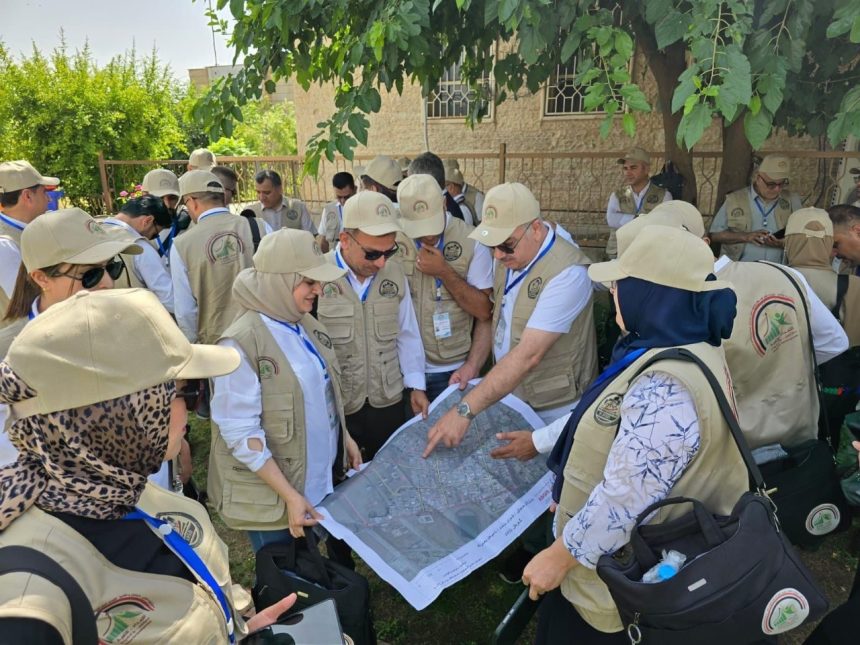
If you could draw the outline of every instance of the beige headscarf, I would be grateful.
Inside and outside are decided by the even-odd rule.
[[[266,273],[258,271],[254,268],[246,268],[239,273],[235,279],[232,290],[234,300],[242,309],[240,316],[246,310],[257,311],[271,318],[290,323],[298,323],[305,314],[299,310],[293,295],[293,291],[304,278],[298,273]]]
[[[793,267],[832,270],[831,261],[831,256],[833,245],[833,230],[827,212],[816,208],[810,207],[797,210],[791,214],[786,226],[785,249],[787,264]]]

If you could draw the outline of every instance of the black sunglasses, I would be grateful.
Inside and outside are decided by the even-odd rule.
[[[79,276],[69,272],[64,273],[56,272],[52,277],[64,276],[76,280],[81,281],[83,288],[90,289],[98,285],[103,278],[106,271],[113,281],[119,278],[122,273],[125,266],[121,259],[117,258],[100,267],[94,267],[85,271],[82,275]]]
[[[775,182],[766,180],[759,174],[759,179],[764,183],[767,188],[772,189],[779,187],[784,187],[788,185],[790,181],[786,180],[777,181]]]
[[[523,231],[517,239],[513,243],[509,243],[505,242],[497,245],[492,248],[497,249],[506,255],[513,254],[517,246],[524,237],[531,225],[535,220],[531,220],[533,221],[528,223]]]
[[[351,233],[347,232],[347,233],[363,251],[365,256],[365,260],[370,261],[375,261],[384,256],[386,260],[387,260],[393,257],[398,251],[398,247],[396,245],[392,248],[385,251],[381,251],[370,249],[368,249],[359,243]]]

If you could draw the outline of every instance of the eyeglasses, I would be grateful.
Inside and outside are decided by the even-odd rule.
[[[770,181],[766,180],[759,174],[759,179],[763,182],[766,187],[770,189],[773,189],[778,187],[781,188],[789,184],[789,180],[783,180],[775,182]]]
[[[83,288],[90,289],[98,285],[103,279],[105,272],[115,281],[120,277],[125,266],[121,259],[117,258],[103,266],[91,268],[87,270],[80,276],[70,272],[63,273],[59,272],[54,273],[51,277],[57,277],[61,276],[70,278],[74,280],[81,281]]]
[[[396,245],[392,248],[385,251],[381,251],[370,249],[368,249],[359,243],[351,233],[347,232],[347,234],[362,250],[365,256],[365,260],[370,261],[375,261],[382,257],[383,257],[387,260],[394,256],[398,252],[398,248]]]
[[[517,246],[524,237],[531,225],[535,220],[533,220],[527,224],[525,228],[516,241],[510,244],[506,242],[500,244],[493,247],[493,248],[498,250],[507,255],[513,254]]]

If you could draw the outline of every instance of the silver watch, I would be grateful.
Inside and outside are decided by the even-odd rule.
[[[471,420],[475,418],[475,414],[473,414],[468,403],[463,401],[458,404],[456,409],[458,416],[462,417],[466,419]]]

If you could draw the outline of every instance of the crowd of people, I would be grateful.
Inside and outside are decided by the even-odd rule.
[[[377,156],[355,174],[337,172],[317,225],[305,202],[287,194],[280,174],[267,168],[254,176],[258,202],[234,205],[240,178],[206,149],[194,151],[182,176],[160,167],[142,177],[143,196],[126,201],[114,216],[98,219],[75,207],[47,213],[47,191],[61,183],[20,160],[0,164],[0,298],[5,309],[0,336],[0,416],[0,547],[29,546],[58,562],[87,594],[103,642],[233,642],[276,620],[296,600],[293,595],[254,616],[248,593],[230,580],[228,555],[203,506],[186,497],[191,469],[185,410],[212,420],[207,489],[211,508],[229,528],[246,531],[254,552],[320,530],[317,506],[347,475],[371,459],[410,416],[423,415],[444,389],[481,379],[429,429],[424,457],[460,445],[476,415],[512,393],[534,408],[545,427],[499,432],[494,459],[543,459],[555,476],[552,511],[528,529],[501,567],[505,581],[526,585],[533,600],[540,598],[537,643],[626,643],[628,638],[611,594],[596,573],[597,561],[627,545],[636,517],[652,503],[676,496],[699,499],[712,512],[727,515],[750,480],[704,372],[692,363],[649,360],[666,348],[684,348],[716,375],[758,463],[766,465],[820,435],[818,367],[848,355],[860,339],[860,207],[846,203],[825,210],[806,206],[788,189],[790,164],[785,156],[767,155],[752,173],[750,185],[728,194],[708,230],[700,211],[651,179],[650,153],[635,147],[618,160],[621,187],[607,198],[608,261],[594,263],[562,225],[545,218],[534,194],[521,183],[503,183],[483,193],[466,181],[457,163],[426,152],[413,159]],[[70,643],[76,626],[67,588],[32,571],[0,568],[0,642]],[[853,643],[844,625],[847,605],[819,626],[810,643]],[[354,569],[350,547],[328,536],[327,557]],[[600,358],[597,327],[614,342],[606,361]],[[845,393],[842,415],[858,401]],[[608,325],[595,314],[609,310]]]

